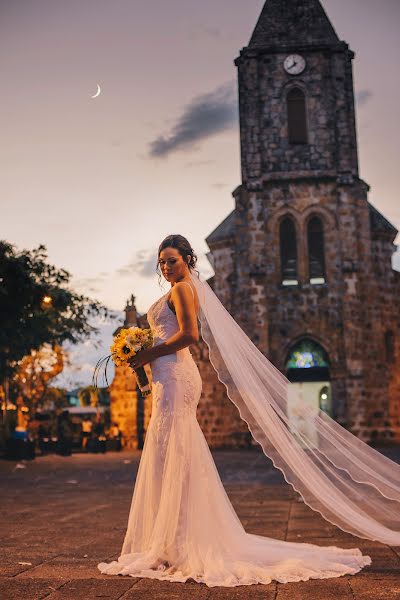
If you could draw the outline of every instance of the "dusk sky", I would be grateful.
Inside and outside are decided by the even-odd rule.
[[[205,276],[213,274],[204,252],[209,251],[204,239],[234,207],[231,191],[240,183],[240,166],[235,57],[248,42],[263,5],[263,0],[172,0],[166,1],[112,0],[1,0],[0,66],[2,74],[1,149],[2,176],[0,184],[2,206],[1,237],[23,249],[45,244],[51,262],[73,273],[72,287],[121,312],[131,292],[137,297],[137,309],[143,313],[169,286],[159,289],[155,268],[157,246],[166,234],[179,233],[187,236],[199,257],[199,269]],[[399,108],[400,0],[326,0],[322,3],[339,37],[347,42],[356,55],[353,62],[360,169],[360,175],[371,187],[369,200],[400,230],[400,205],[397,188],[400,127]],[[86,364],[93,363],[87,344]],[[99,83],[102,94],[92,100]],[[400,269],[399,252],[394,263]]]

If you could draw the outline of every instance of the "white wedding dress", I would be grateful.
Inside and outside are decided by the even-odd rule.
[[[181,582],[191,578],[208,586],[224,586],[228,587],[260,583],[267,584],[274,580],[282,583],[335,577],[356,573],[371,562],[371,557],[362,554],[359,548],[344,549],[333,546],[323,547],[307,543],[294,543],[246,533],[224,489],[210,451],[196,418],[196,409],[201,395],[202,383],[198,369],[188,347],[174,353],[158,358],[151,363],[152,377],[152,413],[147,432],[136,479],[126,534],[118,561],[97,564],[103,574],[117,574]],[[154,345],[161,343],[178,331],[177,319],[167,303],[167,293],[152,305],[147,314],[148,321],[154,332]]]

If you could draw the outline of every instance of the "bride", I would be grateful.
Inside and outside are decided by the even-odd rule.
[[[354,436],[319,409],[312,410],[300,397],[296,398],[295,412],[308,426],[301,428],[290,417],[289,382],[256,347],[225,309],[208,284],[200,279],[195,271],[196,257],[187,239],[180,235],[171,235],[163,240],[158,251],[158,264],[172,288],[149,308],[147,318],[154,335],[153,347],[139,352],[130,362],[133,369],[150,362],[152,374],[152,411],[136,479],[126,534],[118,561],[97,564],[102,573],[184,582],[190,578],[210,586],[239,586],[259,583],[305,581],[312,578],[321,579],[356,573],[372,561],[358,549],[289,542],[246,533],[224,489],[208,446],[196,418],[196,410],[202,390],[202,380],[188,346],[199,339],[198,321],[201,334],[209,349],[210,361],[253,436],[307,505],[346,532],[391,545],[400,545],[400,467]]]

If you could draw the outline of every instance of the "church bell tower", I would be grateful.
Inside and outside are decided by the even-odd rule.
[[[243,48],[235,62],[238,68],[242,182],[250,187],[256,187],[268,182],[308,178],[327,178],[349,183],[358,177],[358,165],[352,70],[353,53],[346,42],[340,41],[319,0],[267,0],[247,47]]]
[[[400,439],[400,365],[398,312],[400,293],[399,273],[392,269],[391,261],[397,229],[368,201],[369,186],[359,175],[352,62],[356,54],[340,39],[319,0],[267,0],[248,43],[235,59],[238,75],[242,183],[233,191],[235,208],[205,240],[210,248],[209,258],[215,272],[210,282],[223,303],[258,347],[303,395],[362,438],[370,440]]]

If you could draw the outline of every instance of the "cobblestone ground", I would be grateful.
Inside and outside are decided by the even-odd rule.
[[[244,451],[214,451],[213,455],[230,498],[243,524],[248,532],[290,541],[303,541],[324,545],[357,546],[372,557],[372,563],[357,574],[324,580],[278,584],[243,586],[232,588],[213,588],[191,581],[182,584],[129,577],[101,575],[96,568],[98,562],[116,559],[122,544],[140,453],[136,451],[101,455],[75,454],[71,457],[47,456],[26,463],[0,461],[1,489],[1,529],[0,600],[91,600],[96,598],[130,600],[192,599],[197,600],[300,600],[308,599],[335,600],[398,600],[400,596],[400,549],[353,537],[332,526],[304,504],[260,451]],[[400,463],[400,447],[383,452]]]

